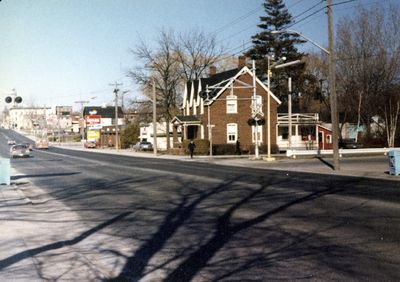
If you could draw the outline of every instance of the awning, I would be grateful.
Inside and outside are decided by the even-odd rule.
[[[201,121],[197,116],[191,115],[187,116],[175,116],[171,121],[172,124],[177,125],[187,125],[185,126],[192,125],[200,125],[201,123]]]

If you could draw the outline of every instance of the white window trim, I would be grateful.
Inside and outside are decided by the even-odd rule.
[[[237,114],[237,107],[238,109],[237,100],[237,96],[233,95],[228,95],[226,99],[226,113],[229,114]],[[232,103],[234,109],[232,111],[228,110],[231,108],[228,106],[230,103]]]
[[[229,123],[226,125],[227,139],[227,143],[235,143],[237,139],[238,135],[238,127],[236,123]],[[229,136],[232,135],[234,136],[234,140],[229,140]],[[230,128],[234,128],[233,127],[235,128],[234,131],[235,132],[231,131],[230,132]],[[232,133],[234,134],[231,134]]]

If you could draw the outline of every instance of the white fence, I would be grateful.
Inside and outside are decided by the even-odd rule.
[[[339,156],[341,157],[344,155],[353,155],[358,154],[356,155],[371,154],[381,154],[386,155],[389,151],[394,150],[400,150],[400,148],[361,148],[359,149],[339,149]],[[287,150],[286,152],[286,156],[289,157],[295,158],[298,156],[314,156],[333,155],[333,150]]]

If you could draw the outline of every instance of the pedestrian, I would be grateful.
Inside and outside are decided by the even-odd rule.
[[[237,138],[236,145],[236,147],[235,154],[240,155],[241,155],[240,140],[241,139]]]
[[[193,154],[196,147],[196,146],[193,141],[194,140],[191,140],[188,146],[189,154],[190,152],[190,157],[193,158]]]

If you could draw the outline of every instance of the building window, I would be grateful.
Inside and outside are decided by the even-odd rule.
[[[326,137],[326,142],[327,144],[331,144],[332,142],[332,136],[329,134],[327,134]]]
[[[230,96],[227,96],[226,105],[227,109],[227,113],[237,113],[237,96],[232,95],[228,95]]]
[[[229,123],[231,124],[227,124],[227,143],[232,143],[236,142],[238,134],[237,129],[237,124],[235,123]]]
[[[278,129],[278,136],[281,136],[282,140],[288,140],[289,130],[289,128],[285,126],[279,126]]]

